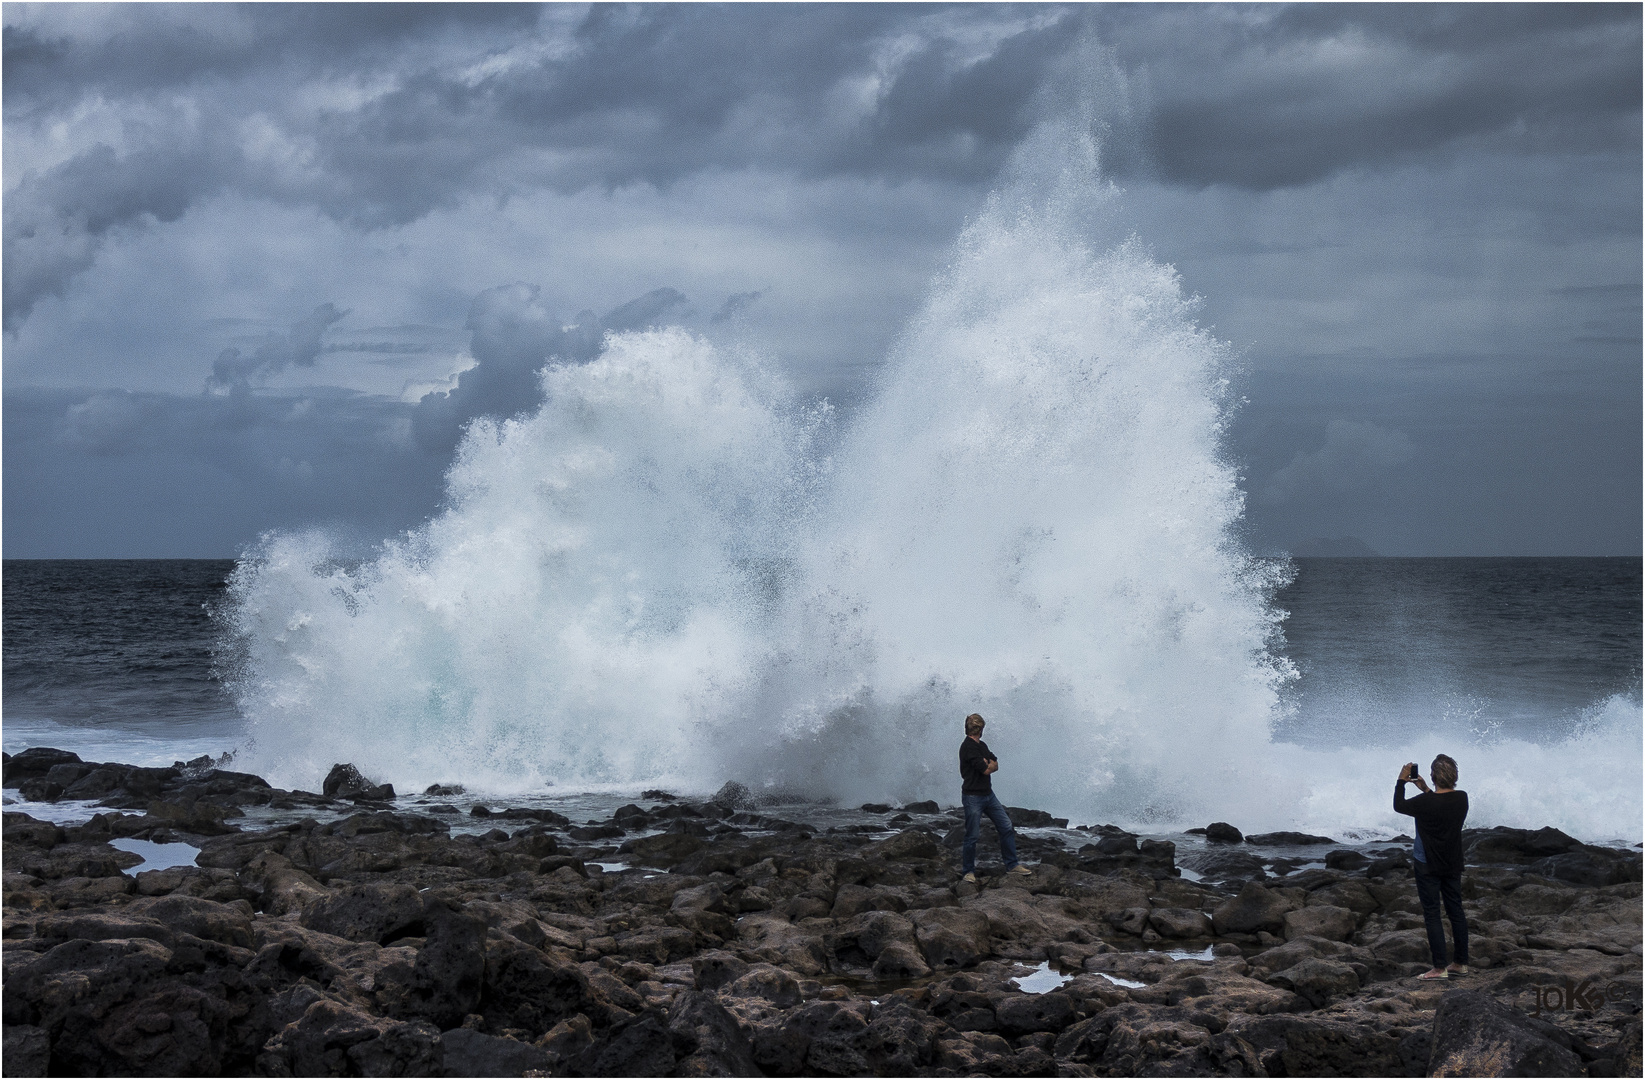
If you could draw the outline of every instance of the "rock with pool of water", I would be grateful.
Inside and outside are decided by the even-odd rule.
[[[1410,870],[1398,848],[1357,847],[1368,863],[1337,859],[1247,882],[1178,876],[1173,842],[1102,825],[1024,846],[1032,874],[961,882],[957,852],[923,829],[865,835],[831,827],[860,824],[862,811],[799,806],[761,813],[655,798],[573,826],[555,811],[523,805],[477,817],[393,810],[336,813],[337,804],[213,769],[145,778],[128,766],[54,761],[118,780],[115,801],[139,801],[130,785],[160,784],[151,802],[203,799],[224,832],[190,839],[200,865],[124,874],[137,857],[109,846],[128,837],[159,842],[180,836],[190,819],[108,809],[92,820],[61,825],[5,814],[7,1071],[48,1066],[97,1075],[485,1072],[900,1075],[966,1070],[995,1074],[1422,1074],[1436,1045],[1477,1072],[1479,1051],[1435,1017],[1456,984],[1417,984],[1428,953]],[[1632,851],[1597,857],[1555,830],[1480,831],[1472,850],[1500,860],[1469,865],[1465,878],[1475,969],[1463,986],[1510,1010],[1550,985],[1604,988],[1586,1010],[1542,1011],[1540,1032],[1592,1074],[1610,1074],[1637,1058],[1641,887]],[[215,812],[291,798],[282,823]],[[1182,861],[1255,852],[1188,844]]]

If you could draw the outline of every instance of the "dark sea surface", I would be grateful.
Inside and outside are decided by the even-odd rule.
[[[4,743],[7,751],[44,744],[85,751],[106,760],[170,761],[191,751],[222,752],[238,739],[238,713],[214,668],[214,646],[219,636],[209,608],[222,599],[233,560],[5,560],[3,570],[3,691]]]
[[[1289,712],[1275,727],[1278,738],[1316,744],[1366,738],[1393,743],[1436,725],[1464,725],[1538,740],[1563,737],[1595,706],[1614,696],[1639,694],[1642,650],[1641,559],[1625,558],[1298,558],[1296,579],[1274,598],[1287,613],[1284,651],[1301,673],[1286,695]],[[229,750],[238,736],[236,707],[216,674],[218,629],[210,614],[235,563],[228,560],[7,560],[4,564],[4,742],[9,752],[51,737],[62,743],[117,746],[127,739],[151,753],[168,740]]]
[[[1286,616],[1284,654],[1298,669],[1274,728],[1275,741],[1326,750],[1417,745],[1436,735],[1478,748],[1520,742],[1548,746],[1563,761],[1559,744],[1600,723],[1638,730],[1642,644],[1641,559],[1637,558],[1349,559],[1296,559],[1297,575],[1274,599]],[[92,760],[162,763],[233,750],[243,739],[242,721],[219,676],[221,633],[212,611],[224,601],[232,561],[8,561],[4,562],[4,748],[13,753],[32,745],[62,746]],[[1631,832],[1591,805],[1564,825],[1602,838]],[[1638,742],[1625,732],[1600,745],[1628,747]],[[1496,796],[1501,805],[1533,797],[1504,790]],[[1524,759],[1505,750],[1497,774]],[[1623,794],[1595,789],[1589,804]],[[1538,801],[1525,814],[1551,813]]]
[[[1642,615],[1641,558],[1297,558],[1297,578],[1274,598],[1287,611],[1285,652],[1302,675],[1285,695],[1292,712],[1276,726],[1276,736],[1308,743],[1333,744],[1356,738],[1395,745],[1431,728],[1514,736],[1539,741],[1566,737],[1597,707],[1616,695],[1638,697],[1641,677]]]

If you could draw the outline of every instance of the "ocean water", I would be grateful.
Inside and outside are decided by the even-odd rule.
[[[226,596],[227,578],[235,563],[229,560],[6,560],[0,580],[0,607],[3,611],[3,681],[0,685],[0,710],[6,751],[38,745],[60,746],[88,758],[157,766],[225,751],[242,741],[243,726],[232,697],[216,674],[214,651],[223,634],[208,612]]]
[[[961,717],[984,713],[1006,802],[1156,832],[1211,822],[1374,838],[1402,830],[1389,796],[1399,765],[1447,751],[1459,760],[1476,824],[1555,825],[1583,838],[1638,840],[1641,829],[1640,560],[1278,560],[1255,557],[1239,543],[1245,498],[1223,446],[1232,400],[1229,349],[1201,328],[1175,273],[1116,225],[1117,191],[1099,180],[1097,144],[1068,125],[1048,124],[1028,141],[997,193],[957,239],[949,263],[852,416],[794,397],[774,362],[670,329],[610,336],[596,361],[544,367],[545,404],[532,415],[473,424],[456,453],[440,514],[363,556],[320,531],[269,536],[235,564],[5,564],[5,746],[47,742],[109,758],[164,761],[233,748],[237,764],[284,786],[315,788],[333,762],[347,761],[407,792],[445,781],[500,795],[706,790],[735,779],[769,796],[840,803],[952,800]]]
[[[1273,598],[1285,615],[1280,653],[1300,674],[1281,694],[1269,754],[1336,773],[1371,759],[1382,767],[1370,774],[1376,800],[1385,802],[1393,773],[1419,746],[1438,745],[1461,761],[1476,823],[1554,824],[1592,840],[1639,840],[1625,785],[1638,762],[1641,559],[1307,559],[1293,560],[1294,577]],[[223,657],[224,624],[210,615],[224,604],[233,561],[31,561],[4,562],[4,745],[9,753],[37,744],[69,748],[89,759],[155,764],[246,749],[249,728],[216,670]],[[1339,813],[1276,823],[1371,839],[1401,830],[1373,804]],[[556,804],[587,817],[610,799],[596,797],[585,807],[574,798],[574,786],[555,785]],[[1551,791],[1553,801],[1526,803],[1520,784]],[[637,787],[619,784],[591,785],[612,798]],[[1038,793],[1016,789],[1011,801],[1039,806]],[[1610,803],[1610,816],[1576,809]],[[1133,822],[1160,832],[1173,822]],[[1566,785],[1563,775],[1584,772],[1581,784]],[[712,786],[711,779],[685,785],[698,791]],[[1516,769],[1499,770],[1496,763],[1516,760]]]

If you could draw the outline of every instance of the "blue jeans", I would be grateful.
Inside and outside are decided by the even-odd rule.
[[[1461,965],[1468,964],[1469,949],[1468,930],[1460,893],[1460,874],[1447,877],[1428,874],[1426,862],[1413,860],[1415,884],[1422,909],[1434,968],[1438,969],[1446,967],[1446,945],[1441,914],[1442,903],[1447,918],[1451,925],[1454,942],[1454,962]]]
[[[998,833],[1002,856],[1008,870],[1019,864],[1015,843],[1014,830],[1004,807],[992,793],[986,795],[961,795],[965,818],[965,834],[962,849],[963,873],[971,873],[975,871],[976,849],[980,835],[982,814],[986,813],[995,826]]]

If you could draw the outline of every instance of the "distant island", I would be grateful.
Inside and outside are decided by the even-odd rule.
[[[1292,554],[1297,557],[1381,557],[1379,552],[1374,550],[1356,535],[1337,538],[1315,538],[1296,544],[1293,549]]]

